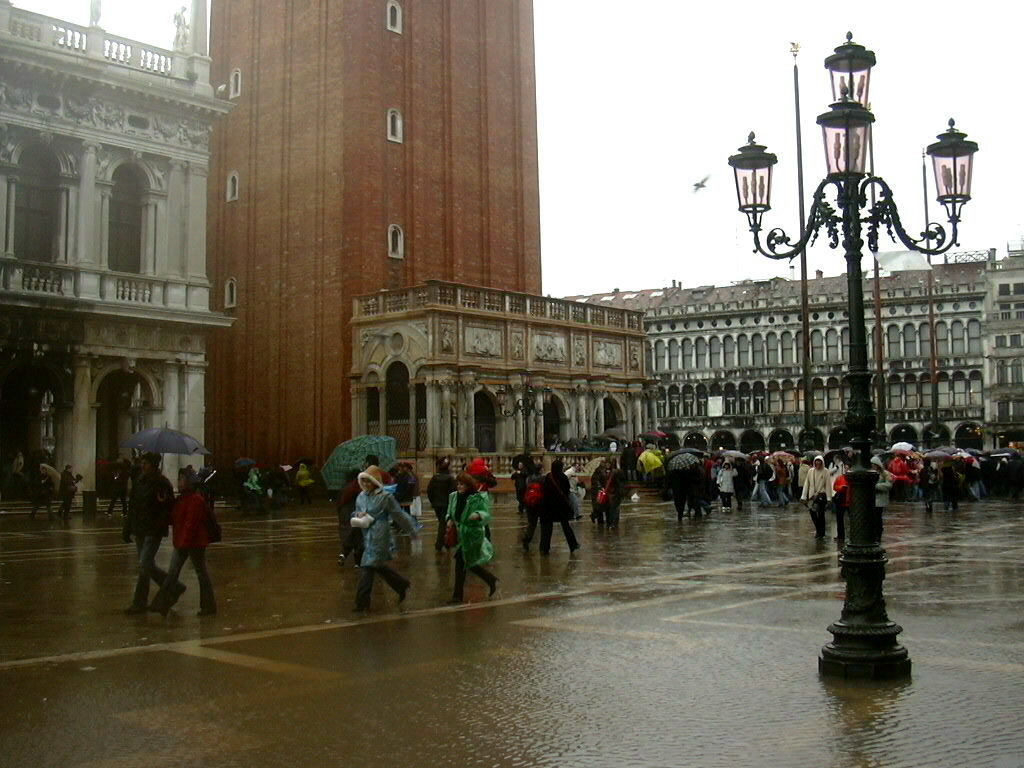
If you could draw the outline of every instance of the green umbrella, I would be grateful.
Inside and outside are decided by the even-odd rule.
[[[362,469],[367,455],[373,454],[379,458],[381,468],[387,471],[397,462],[397,448],[395,439],[389,436],[363,435],[339,444],[333,451],[321,470],[326,487],[331,490],[337,490],[345,486],[347,475],[353,471]]]

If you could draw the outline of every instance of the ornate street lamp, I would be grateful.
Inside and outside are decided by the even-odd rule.
[[[847,590],[841,618],[827,628],[834,638],[820,650],[819,672],[825,675],[878,679],[908,676],[912,667],[907,650],[896,642],[902,628],[887,617],[882,587],[886,560],[885,552],[873,537],[874,487],[879,476],[869,468],[875,423],[867,358],[861,261],[866,227],[867,248],[876,253],[880,228],[907,248],[931,255],[940,255],[955,245],[962,207],[969,199],[976,145],[951,125],[926,152],[932,157],[939,202],[945,206],[951,228],[949,236],[940,224],[929,224],[918,240],[911,237],[901,224],[890,186],[868,168],[868,148],[873,115],[866,107],[874,54],[848,37],[824,62],[832,81],[834,104],[816,120],[821,127],[828,174],[816,189],[802,237],[794,244],[781,228],[771,229],[762,242],[762,218],[770,208],[772,168],[778,159],[750,136],[749,143],[728,159],[734,171],[740,211],[747,216],[756,251],[771,259],[792,258],[804,252],[824,227],[831,248],[842,246],[847,263],[850,342],[849,375],[851,394],[845,421],[854,451],[854,465],[846,475],[852,491],[847,541],[839,558]],[[836,207],[824,199],[830,189],[834,190]],[[878,201],[870,204],[868,191],[876,188]]]
[[[531,450],[530,425],[533,415],[539,410],[537,406],[537,394],[542,395],[543,402],[549,402],[551,389],[547,387],[535,387],[531,385],[530,375],[523,373],[522,378],[522,390],[523,396],[519,398],[514,398],[515,393],[508,390],[505,385],[499,385],[496,391],[497,401],[502,414],[507,417],[511,417],[520,412],[523,416],[523,435],[524,453],[529,454]],[[540,445],[540,450],[544,451],[544,446]]]

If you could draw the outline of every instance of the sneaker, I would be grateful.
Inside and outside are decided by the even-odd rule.
[[[346,556],[344,553],[340,553],[337,558],[337,564],[340,566],[344,566],[346,560]]]

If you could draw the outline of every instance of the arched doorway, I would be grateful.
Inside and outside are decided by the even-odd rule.
[[[983,445],[983,431],[981,426],[975,423],[964,423],[957,427],[955,434],[955,439],[954,446],[961,448],[969,448],[981,450]]]
[[[605,430],[620,426],[623,422],[618,403],[612,398],[607,396],[603,398],[603,417]]]
[[[56,376],[49,368],[35,364],[28,364],[10,371],[0,387],[0,490],[4,498],[15,499],[27,498],[28,490],[27,479],[32,462],[43,461],[53,465],[58,459],[55,455],[60,425],[56,410],[64,405],[63,390]],[[16,458],[20,453],[22,466],[17,473],[13,473]],[[61,461],[71,457],[59,457]]]
[[[740,435],[739,451],[746,453],[750,453],[758,451],[763,451],[765,447],[765,441],[763,435],[759,432],[752,430],[746,430]]]
[[[771,450],[778,450],[791,449],[797,447],[804,451],[819,451],[824,450],[825,444],[825,437],[821,430],[816,428],[801,430],[798,444],[793,443],[790,438],[783,438],[779,448],[771,448]],[[777,430],[788,435],[789,433],[784,430]]]
[[[712,449],[717,450],[721,449],[728,450],[734,450],[736,447],[736,440],[733,433],[725,430],[721,430],[713,433],[711,440],[711,445]]]
[[[780,429],[776,429],[770,433],[768,441],[768,450],[771,452],[791,448],[796,444],[792,434],[788,430]]]
[[[893,428],[890,433],[890,445],[899,442],[907,442],[917,447],[918,439],[918,435],[917,431],[913,426],[906,424],[901,424]]]
[[[837,427],[830,432],[828,439],[828,448],[832,449],[845,447],[850,445],[850,431],[845,427]]]
[[[923,441],[926,447],[931,447],[948,446],[951,442],[951,434],[949,428],[942,424],[931,424],[923,431]]]
[[[98,410],[96,416],[96,459],[115,461],[126,453],[119,445],[131,435],[149,426],[146,422],[146,410],[151,404],[151,395],[143,379],[136,373],[118,370],[107,374],[100,383],[97,393]]]
[[[401,362],[395,361],[388,367],[385,376],[385,415],[386,423],[381,433],[395,438],[397,450],[401,452],[412,448],[410,417],[410,407],[409,372],[407,367]]]
[[[708,446],[707,438],[702,434],[698,432],[689,432],[684,439],[684,447],[697,449],[700,450],[707,450]]]
[[[474,396],[473,402],[474,412],[474,436],[476,449],[483,453],[496,453],[496,415],[494,405],[489,395],[482,391],[477,391]]]
[[[556,440],[564,439],[563,428],[567,426],[561,401],[553,395],[544,402],[543,409],[543,432],[544,448],[548,447]]]

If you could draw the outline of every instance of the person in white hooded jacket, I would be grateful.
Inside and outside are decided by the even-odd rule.
[[[826,532],[826,525],[825,510],[834,493],[832,474],[825,468],[823,456],[814,456],[812,467],[805,477],[801,499],[808,504],[811,519],[815,527],[815,538],[824,539]]]

